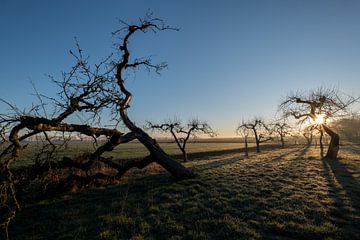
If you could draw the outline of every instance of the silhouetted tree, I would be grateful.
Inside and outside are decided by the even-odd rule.
[[[167,133],[170,133],[174,139],[178,147],[182,153],[184,161],[188,160],[186,149],[187,143],[191,136],[195,137],[199,134],[204,134],[213,137],[217,134],[215,132],[207,122],[196,119],[189,120],[187,124],[182,124],[181,120],[175,118],[172,120],[168,120],[161,124],[156,124],[148,121],[146,127],[148,129],[156,130]]]
[[[274,132],[278,135],[281,143],[281,146],[284,147],[285,145],[285,139],[284,141],[285,136],[290,135],[292,131],[292,127],[288,124],[285,122],[278,122],[272,125],[273,131]]]
[[[244,122],[238,126],[238,129],[245,128],[251,130],[253,133],[256,145],[256,150],[259,154],[260,150],[260,144],[271,140],[273,139],[271,135],[272,134],[272,130],[264,123],[264,121],[258,118],[256,118],[251,121]]]
[[[237,135],[243,137],[244,141],[244,149],[245,157],[248,157],[248,137],[250,133],[251,130],[246,127],[244,120],[243,120],[241,124],[239,124],[238,128],[236,130]]]
[[[332,130],[328,122],[329,119],[337,117],[346,112],[350,104],[354,103],[357,99],[353,97],[341,94],[335,89],[320,88],[316,90],[310,91],[306,95],[299,92],[289,94],[280,105],[280,107],[285,117],[291,116],[299,120],[299,124],[303,124],[310,120],[310,125],[318,126],[320,131],[324,130],[331,138],[326,157],[331,158],[337,158],[339,147],[339,135]]]
[[[81,47],[76,42],[76,51],[70,51],[76,62],[70,71],[63,74],[61,80],[51,79],[60,89],[57,98],[48,97],[38,94],[41,104],[33,106],[28,112],[21,111],[15,106],[3,100],[13,111],[0,115],[1,140],[6,142],[0,156],[0,169],[1,203],[0,207],[1,223],[5,230],[19,208],[19,204],[16,195],[16,184],[20,181],[13,172],[12,164],[18,160],[26,146],[25,140],[41,134],[48,143],[56,148],[49,133],[63,133],[64,138],[71,133],[80,133],[95,139],[106,137],[106,142],[99,146],[91,153],[83,155],[80,162],[75,158],[64,157],[61,161],[48,161],[32,166],[29,176],[38,177],[52,169],[78,169],[82,174],[68,174],[66,178],[59,182],[59,186],[67,186],[74,183],[81,185],[85,185],[97,179],[112,179],[120,177],[132,167],[143,168],[153,162],[158,163],[178,179],[189,177],[193,175],[192,171],[186,168],[165,153],[153,138],[140,128],[130,119],[128,112],[133,95],[127,87],[124,76],[128,70],[143,67],[149,70],[153,70],[157,73],[166,67],[166,63],[155,64],[148,58],[133,58],[129,46],[130,41],[137,33],[157,32],[167,30],[178,30],[164,24],[161,19],[155,18],[150,14],[139,20],[137,24],[129,24],[122,22],[124,27],[113,33],[114,37],[121,39],[117,45],[117,50],[97,64],[91,66]],[[140,160],[134,160],[124,161],[120,159],[113,159],[102,157],[103,153],[111,151],[120,144],[129,142],[136,139],[146,147],[149,152],[148,156]],[[111,114],[112,119],[117,125],[121,123],[129,130],[126,134],[114,128],[101,127],[101,117],[104,112]],[[94,169],[100,163],[114,170],[115,174],[109,175],[102,173],[88,174],[90,169]],[[78,113],[83,113],[91,119],[83,124],[70,123],[72,118],[68,118]],[[55,111],[49,116],[46,112],[45,100],[52,101]]]
[[[306,128],[308,129],[303,130],[301,134],[302,134],[302,135],[306,140],[308,148],[309,147],[311,146],[313,139],[313,130],[310,128]]]

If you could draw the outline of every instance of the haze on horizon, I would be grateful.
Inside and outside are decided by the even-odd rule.
[[[68,71],[74,61],[67,52],[74,47],[76,37],[84,51],[91,56],[90,60],[95,62],[107,56],[111,51],[114,40],[110,33],[120,27],[118,19],[130,22],[145,14],[150,8],[156,17],[164,19],[168,24],[181,28],[179,32],[168,32],[139,36],[130,46],[136,56],[152,56],[154,60],[159,62],[166,61],[170,66],[159,76],[142,70],[127,77],[128,85],[134,94],[134,100],[129,113],[140,126],[146,120],[159,121],[176,116],[186,120],[194,116],[207,121],[220,133],[219,137],[233,137],[237,125],[242,118],[250,118],[256,116],[267,118],[273,117],[281,98],[291,91],[312,89],[321,86],[334,87],[349,94],[358,96],[360,87],[360,27],[360,1],[221,1],[183,1],[179,2],[159,1],[121,1],[109,0],[105,4],[98,1],[30,1],[15,1],[3,3],[0,9],[0,21],[2,33],[0,48],[1,80],[0,97],[15,104],[21,108],[28,107],[36,100],[30,81],[34,83],[39,92],[51,95],[57,91],[46,74],[60,77],[62,71]],[[6,105],[0,104],[0,112],[6,111]],[[354,111],[360,111],[359,106],[355,106]]]

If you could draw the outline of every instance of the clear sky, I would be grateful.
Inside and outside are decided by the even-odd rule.
[[[119,27],[118,18],[130,22],[144,15],[149,9],[172,25],[182,29],[178,32],[164,32],[160,34],[138,35],[136,40],[131,42],[131,47],[138,56],[152,56],[155,60],[168,62],[169,66],[159,77],[155,74],[139,73],[127,79],[127,84],[134,94],[134,101],[128,114],[141,126],[145,120],[159,121],[176,115],[184,119],[194,116],[206,120],[220,132],[220,137],[233,136],[239,120],[255,116],[272,117],[275,113],[281,98],[292,90],[304,90],[324,86],[336,87],[343,91],[356,96],[360,95],[360,1],[305,0],[261,1],[224,0],[220,1],[204,0],[161,1],[113,0],[58,0],[2,0],[0,6],[0,97],[23,107],[30,106],[35,99],[30,81],[34,82],[40,92],[51,95],[56,90],[46,76],[48,74],[59,76],[61,71],[68,71],[73,61],[68,52],[74,45],[74,37],[77,37],[82,47],[94,61],[101,59],[111,51],[114,40],[110,33]],[[4,112],[7,108],[0,104],[0,111]]]

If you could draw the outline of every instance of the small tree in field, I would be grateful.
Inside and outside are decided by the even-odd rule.
[[[129,45],[130,40],[140,33],[159,32],[166,30],[178,30],[164,24],[161,19],[153,18],[150,14],[139,20],[137,24],[129,24],[123,23],[123,27],[113,33],[114,37],[119,38],[116,51],[91,67],[88,58],[77,43],[75,51],[69,51],[76,61],[70,72],[63,74],[61,79],[52,79],[59,88],[58,97],[45,97],[41,94],[37,94],[42,104],[33,106],[28,112],[21,111],[13,105],[3,100],[13,111],[0,114],[0,125],[2,140],[6,142],[0,156],[0,206],[1,224],[6,230],[10,221],[14,216],[20,205],[16,198],[18,186],[23,188],[24,178],[29,181],[45,175],[49,170],[54,171],[65,169],[77,169],[79,175],[70,170],[58,184],[62,186],[68,186],[69,184],[86,185],[98,179],[109,179],[119,178],[132,167],[143,168],[155,161],[178,179],[185,178],[193,175],[192,171],[186,168],[165,153],[153,138],[140,128],[130,119],[128,112],[133,96],[127,87],[124,75],[129,70],[143,67],[158,72],[166,67],[165,63],[155,64],[148,58],[133,58]],[[14,174],[12,164],[19,159],[26,145],[25,141],[35,136],[43,136],[52,151],[58,147],[51,140],[56,133],[63,133],[63,140],[72,133],[78,133],[95,139],[106,138],[105,142],[99,146],[92,152],[82,155],[80,162],[78,157],[67,157],[55,162],[51,158],[47,161],[35,164],[20,176]],[[102,157],[103,153],[111,151],[120,144],[129,142],[136,139],[146,147],[149,152],[148,156],[140,160],[131,160],[113,159]],[[100,123],[105,110],[105,114],[111,113],[112,119],[117,125],[121,123],[129,130],[125,133],[121,132],[115,128],[103,128]],[[72,123],[69,117],[83,112],[90,120],[82,124]],[[111,175],[101,173],[89,174],[89,170],[95,169],[101,163],[113,170]],[[44,100],[48,100],[53,104],[55,111],[51,114],[45,112]]]
[[[248,137],[250,133],[251,130],[247,128],[244,121],[242,121],[241,125],[240,123],[237,129],[236,130],[236,134],[242,137],[243,137],[244,141],[244,147],[245,157],[248,157]]]
[[[242,130],[240,129],[245,128],[249,130],[253,133],[253,137],[254,137],[256,145],[256,150],[259,154],[260,150],[260,144],[269,141],[273,139],[271,135],[272,134],[272,130],[264,123],[264,121],[258,118],[256,118],[251,121],[243,122],[243,123],[239,125],[237,129]]]
[[[312,143],[314,134],[313,131],[315,130],[310,126],[306,128],[302,131],[301,130],[301,134],[306,140],[307,146],[310,147]]]
[[[280,139],[281,145],[283,148],[285,145],[285,139],[284,141],[285,136],[290,135],[292,131],[292,127],[288,124],[285,122],[278,122],[272,125],[273,129],[273,132],[277,134],[278,135]]]
[[[310,121],[310,125],[312,125],[319,129],[321,137],[323,130],[331,137],[327,153],[325,157],[332,158],[337,158],[339,147],[339,135],[330,128],[330,121],[338,117],[347,112],[349,106],[357,100],[353,97],[341,94],[336,90],[332,89],[320,88],[319,89],[311,91],[305,94],[300,93],[300,92],[289,94],[280,105],[280,107],[285,117],[291,116],[298,120],[300,125]],[[320,144],[322,144],[322,140]]]
[[[155,130],[166,133],[170,133],[183,155],[183,160],[186,161],[188,160],[186,149],[187,143],[191,136],[195,137],[200,134],[204,134],[213,137],[217,134],[215,132],[207,122],[196,119],[189,120],[187,124],[182,124],[181,120],[175,118],[172,120],[168,120],[161,124],[156,124],[149,121],[147,123],[146,128],[149,129]]]

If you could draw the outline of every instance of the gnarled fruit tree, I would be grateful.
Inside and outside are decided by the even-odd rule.
[[[0,179],[1,193],[0,218],[2,226],[6,228],[20,206],[17,196],[18,188],[26,181],[37,178],[51,171],[62,169],[76,169],[76,172],[71,171],[57,184],[64,186],[75,182],[81,185],[86,185],[97,179],[112,179],[120,177],[132,167],[143,168],[155,161],[178,179],[190,177],[193,173],[164,152],[157,142],[131,120],[128,114],[133,95],[127,88],[124,75],[129,69],[136,69],[143,67],[158,72],[164,68],[166,64],[153,64],[150,58],[133,58],[129,46],[129,41],[139,33],[156,32],[167,30],[178,30],[168,26],[160,19],[148,15],[136,24],[121,23],[125,26],[112,34],[120,40],[116,51],[97,64],[91,65],[77,42],[76,50],[69,53],[76,58],[76,63],[69,72],[63,74],[60,80],[52,79],[60,89],[58,97],[54,98],[36,94],[42,102],[27,112],[22,112],[13,105],[3,100],[13,111],[0,115],[2,150],[0,154]],[[77,133],[96,139],[106,139],[91,152],[83,155],[81,159],[77,158],[65,157],[59,161],[54,161],[50,158],[46,161],[37,161],[23,172],[13,169],[12,164],[18,160],[27,145],[25,141],[42,134],[46,147],[53,152],[58,146],[51,141],[55,133],[63,133],[64,139],[71,133]],[[120,144],[129,142],[136,139],[147,148],[149,155],[143,159],[125,161],[120,159],[104,158],[103,154],[112,150]],[[116,128],[101,127],[101,119],[103,113],[111,114],[112,120],[116,122],[115,127],[121,122],[129,131],[125,133],[121,132]],[[82,112],[91,119],[83,124],[70,123],[74,119],[69,117]],[[100,163],[113,171],[109,174],[93,171]],[[55,110],[50,117],[45,113],[48,108],[43,101],[51,101]]]
[[[182,153],[184,161],[188,161],[188,156],[186,151],[186,147],[191,135],[194,139],[198,134],[203,134],[212,137],[216,136],[216,133],[206,121],[202,121],[196,118],[189,120],[187,124],[183,125],[180,119],[175,118],[167,120],[160,124],[153,123],[149,121],[147,121],[146,129],[157,130],[166,133],[170,133]]]
[[[346,114],[348,109],[351,104],[358,100],[358,99],[348,95],[342,94],[337,89],[321,88],[316,89],[304,94],[299,92],[290,94],[284,99],[280,105],[280,107],[285,117],[291,116],[298,120],[299,124],[307,125],[308,128],[320,130],[320,144],[322,147],[322,142],[323,130],[330,136],[330,143],[325,157],[330,158],[337,158],[339,147],[340,136],[330,127],[330,121]]]
[[[273,140],[272,133],[272,129],[270,129],[264,121],[259,118],[254,118],[253,120],[245,122],[244,121],[240,124],[239,125],[236,131],[238,132],[245,128],[249,130],[252,132],[256,145],[256,149],[257,153],[260,153],[260,144],[266,142]],[[247,144],[247,140],[246,138],[246,142]]]

